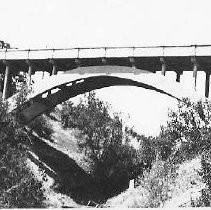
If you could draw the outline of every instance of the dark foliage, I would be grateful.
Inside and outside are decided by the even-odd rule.
[[[178,104],[178,110],[169,112],[169,119],[166,127],[162,127],[161,133],[159,137],[159,141],[161,145],[161,156],[164,160],[171,156],[175,161],[175,163],[179,162],[178,163],[191,158],[205,150],[211,147],[210,137],[211,129],[210,125],[211,115],[211,105],[209,101],[205,101],[191,102],[189,99],[185,98]]]
[[[104,187],[104,191],[109,195],[116,194],[127,188],[129,180],[139,173],[139,169],[143,163],[140,158],[140,154],[132,147],[127,142],[123,145],[123,141],[126,137],[121,118],[118,114],[111,114],[109,105],[97,98],[94,92],[91,92],[87,95],[85,95],[85,99],[80,101],[79,105],[75,105],[69,101],[63,104],[61,112],[61,120],[64,127],[75,128],[80,129],[84,137],[79,140],[78,143],[79,148],[85,153],[86,159],[90,164],[91,172],[92,176]]]
[[[193,158],[198,155],[202,155],[201,162],[201,171],[199,171],[199,175],[201,175],[203,180],[207,187],[202,190],[202,195],[198,203],[192,203],[193,206],[210,206],[211,194],[211,158],[210,154],[211,148],[211,128],[210,124],[211,120],[211,103],[207,100],[204,101],[192,102],[189,99],[185,98],[178,104],[178,110],[169,112],[169,120],[167,126],[162,128],[162,131],[159,137],[160,150],[161,158],[164,160],[170,160],[172,164],[177,164],[182,162]]]

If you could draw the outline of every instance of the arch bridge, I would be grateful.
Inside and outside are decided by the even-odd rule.
[[[138,74],[143,73],[143,70],[154,73],[160,71],[161,75],[165,75],[167,71],[174,71],[176,74],[176,81],[179,82],[183,71],[192,71],[194,80],[197,81],[197,71],[204,71],[206,75],[205,84],[205,97],[209,96],[211,57],[211,45],[189,45],[185,46],[160,46],[138,47],[107,47],[85,48],[46,49],[0,49],[0,73],[4,74],[3,100],[10,97],[10,88],[11,76],[17,75],[20,71],[28,73],[28,84],[31,84],[31,75],[37,71],[48,72],[56,78],[59,79],[56,75],[59,71],[68,71],[69,74],[80,74],[81,79],[71,79],[60,84],[56,84],[39,93],[33,98],[33,102],[30,109],[26,110],[22,116],[25,122],[27,122],[48,108],[76,95],[87,91],[115,85],[129,85],[143,87],[167,94],[168,93],[157,88],[146,84],[142,82],[133,81],[129,79],[109,76],[114,73],[127,73]],[[28,113],[36,108],[32,108],[39,102],[39,110],[33,116]],[[45,99],[42,97],[45,92],[49,93]],[[56,89],[60,89],[55,93],[50,92]],[[95,76],[89,76],[92,74]],[[97,74],[101,76],[96,76]]]

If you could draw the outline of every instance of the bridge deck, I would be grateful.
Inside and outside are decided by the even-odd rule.
[[[52,70],[52,60],[56,61],[58,67],[57,71],[64,71],[86,66],[102,66],[106,65],[127,66],[134,66],[138,69],[147,70],[153,72],[162,70],[162,64],[165,63],[167,71],[174,71],[178,72],[185,71],[192,71],[194,61],[197,61],[199,67],[198,70],[206,70],[210,68],[211,64],[211,45],[192,45],[188,46],[165,46],[143,47],[110,47],[88,48],[77,48],[55,49],[4,49],[0,50],[0,60],[4,61],[5,60],[10,61],[13,71],[28,71],[28,64],[25,60],[29,60],[33,62],[34,71],[46,71],[51,72]],[[0,61],[0,72],[4,72],[6,66]]]
[[[0,73],[5,73],[3,96],[4,100],[9,97],[9,83],[11,74],[15,75],[21,71],[28,72],[29,86],[31,82],[31,75],[36,71],[46,71],[53,75],[57,73],[57,71],[63,71],[72,70],[81,67],[105,66],[134,67],[127,69],[127,73],[139,74],[139,72],[144,70],[151,72],[161,71],[164,76],[166,71],[176,71],[176,81],[180,82],[180,76],[183,71],[193,71],[193,75],[195,79],[195,83],[196,85],[197,71],[206,71],[205,88],[205,96],[208,97],[209,93],[210,80],[211,54],[211,45],[189,45],[187,46],[164,46],[142,47],[107,47],[85,48],[46,49],[4,49],[0,50]],[[87,69],[86,73],[90,73]]]

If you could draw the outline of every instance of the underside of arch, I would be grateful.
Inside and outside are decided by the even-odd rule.
[[[58,86],[49,89],[39,94],[32,98],[26,103],[22,106],[24,107],[22,111],[20,111],[17,117],[21,124],[25,125],[31,121],[36,117],[50,110],[59,104],[71,98],[84,93],[94,90],[112,86],[132,86],[141,87],[146,89],[153,90],[160,93],[165,94],[178,100],[179,99],[168,93],[162,90],[148,84],[136,81],[129,79],[111,76],[93,76],[91,77],[78,79],[73,81],[67,82]]]

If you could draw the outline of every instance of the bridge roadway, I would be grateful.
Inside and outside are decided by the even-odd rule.
[[[165,75],[166,71],[172,71],[176,72],[176,81],[180,82],[180,75],[182,75],[183,71],[193,71],[193,76],[196,82],[197,76],[197,71],[203,71],[206,73],[205,88],[205,96],[208,97],[209,93],[209,89],[211,58],[211,45],[189,45],[185,46],[162,46],[140,47],[107,47],[85,48],[46,49],[4,49],[0,50],[0,73],[5,73],[3,93],[3,99],[9,98],[9,84],[11,75],[16,75],[19,71],[28,72],[29,84],[31,83],[31,75],[37,71],[46,71],[53,75],[60,71],[64,71],[76,69],[72,72],[77,72],[77,67],[102,66],[118,66],[133,67],[127,69],[128,73],[138,74],[140,70],[145,70],[151,72],[161,71],[161,75]],[[85,70],[77,73],[85,74],[89,72]]]

